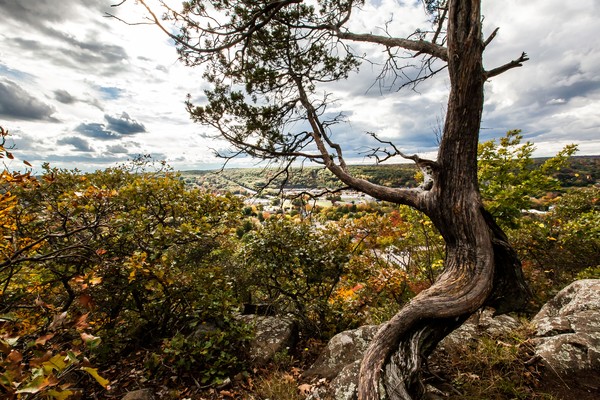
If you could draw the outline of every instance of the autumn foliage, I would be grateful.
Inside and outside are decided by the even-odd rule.
[[[126,390],[133,380],[172,388],[175,397],[216,385],[233,376],[247,377],[252,370],[245,357],[246,345],[253,332],[236,318],[245,303],[268,304],[272,313],[294,315],[306,342],[325,339],[340,331],[367,323],[381,323],[436,279],[445,258],[442,238],[426,217],[410,208],[383,203],[344,205],[332,208],[308,207],[302,202],[295,213],[270,214],[244,205],[237,196],[213,194],[186,186],[180,176],[163,164],[142,158],[124,165],[91,173],[45,167],[40,175],[3,169],[0,178],[0,396],[4,398],[78,398],[101,397]],[[579,277],[598,277],[600,253],[598,187],[591,187],[565,192],[547,175],[561,166],[574,149],[569,148],[537,169],[530,161],[532,145],[521,145],[519,132],[510,132],[503,141],[481,145],[480,176],[486,203],[505,226],[522,259],[539,304],[559,288]],[[0,158],[15,158],[4,145],[8,132],[1,130]],[[552,210],[547,212],[523,214],[518,210],[534,206]]]

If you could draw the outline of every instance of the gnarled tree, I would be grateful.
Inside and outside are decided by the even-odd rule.
[[[206,92],[206,102],[198,106],[188,101],[189,113],[194,120],[212,127],[234,147],[227,157],[243,154],[265,160],[278,161],[283,172],[297,160],[308,160],[324,165],[347,186],[382,200],[410,206],[428,215],[447,243],[444,270],[434,285],[419,294],[379,330],[362,360],[359,382],[359,400],[419,398],[424,389],[419,378],[423,360],[443,337],[457,327],[472,313],[484,305],[495,307],[500,312],[517,309],[525,304],[529,292],[522,278],[520,263],[502,231],[483,207],[477,182],[477,149],[486,80],[522,64],[527,58],[525,53],[503,65],[490,69],[484,68],[482,54],[497,33],[482,37],[481,0],[424,0],[424,12],[430,15],[431,26],[405,37],[350,31],[352,19],[364,4],[364,0],[194,0],[184,2],[182,9],[173,9],[160,0],[161,14],[147,1],[139,0],[148,13],[149,22],[156,24],[177,43],[181,60],[189,66],[204,65],[206,78],[213,88]],[[348,170],[343,145],[336,142],[332,127],[341,119],[328,113],[329,97],[321,94],[335,82],[346,79],[368,56],[354,51],[359,42],[379,46],[388,54],[381,73],[409,79],[404,84],[416,84],[443,71],[448,73],[450,90],[437,159],[433,160],[404,155],[395,144],[375,138],[380,145],[370,154],[380,160],[398,156],[412,159],[427,176],[420,188],[404,189],[381,186],[351,175]],[[407,60],[418,60],[416,74],[405,69]]]

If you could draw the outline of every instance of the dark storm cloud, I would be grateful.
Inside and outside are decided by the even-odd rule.
[[[39,120],[58,121],[51,116],[55,112],[54,108],[46,104],[29,93],[16,83],[8,80],[0,80],[0,115],[12,119]]]
[[[99,123],[82,123],[75,128],[75,131],[84,135],[91,138],[103,140],[114,140],[122,138],[120,135],[106,128],[106,125]]]
[[[584,80],[570,84],[558,86],[545,90],[541,89],[547,104],[553,100],[562,100],[563,103],[568,101],[573,98],[578,97],[586,97],[599,89],[600,89],[600,80]]]
[[[57,144],[62,145],[70,145],[74,147],[76,151],[87,152],[93,152],[94,150],[90,145],[88,141],[79,137],[73,136],[57,140]]]
[[[103,116],[108,123],[108,127],[109,129],[124,135],[146,132],[146,129],[144,125],[134,120],[124,111],[119,117],[114,117],[107,115]]]
[[[139,133],[146,132],[144,125],[131,118],[125,111],[120,116],[114,117],[107,115],[104,116],[106,123],[82,123],[77,126],[74,131],[89,138],[107,141],[108,140],[117,140],[121,139],[125,136],[130,136]]]

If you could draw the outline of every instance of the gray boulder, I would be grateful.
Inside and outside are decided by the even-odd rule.
[[[467,342],[475,340],[484,333],[494,336],[498,336],[520,327],[521,323],[514,318],[508,315],[493,316],[494,309],[485,309],[476,312],[461,326],[452,332],[439,343],[437,349],[451,351],[462,346]]]
[[[553,299],[543,306],[539,313],[533,318],[532,322],[536,330],[534,339],[536,347],[536,354],[541,358],[548,368],[562,377],[569,377],[575,379],[579,375],[584,375],[588,377],[590,373],[595,374],[600,383],[600,280],[589,279],[574,282],[559,292]]]
[[[364,352],[380,326],[378,325],[366,325],[353,330],[344,331],[331,338],[326,347],[312,366],[302,374],[306,378],[318,377],[330,380],[334,379],[344,367],[358,360],[361,360]]]
[[[121,399],[123,400],[155,400],[156,398],[152,389],[139,389],[141,390],[137,390],[129,392]]]
[[[322,400],[326,399],[345,400],[353,400],[357,398],[357,385],[360,362],[367,347],[380,326],[376,325],[367,325],[356,329],[342,332],[336,335],[329,341],[327,346],[312,366],[303,373],[303,378],[318,381],[306,400]]]
[[[317,382],[307,400],[323,400],[327,399],[342,400],[355,400],[357,396],[357,386],[360,363],[364,352],[380,326],[376,325],[368,325],[353,330],[342,332],[332,338],[313,366],[304,373],[303,377]],[[513,318],[508,316],[493,317],[493,310],[486,310],[474,315],[458,329],[453,332],[441,342],[436,351],[452,351],[458,345],[470,340],[476,340],[477,336],[484,331],[494,335],[519,327],[520,323]],[[329,384],[322,384],[325,379]],[[316,381],[321,377],[321,381]]]
[[[255,336],[249,345],[249,354],[253,363],[258,364],[264,364],[272,360],[275,354],[288,350],[294,345],[297,339],[297,330],[295,322],[291,319],[282,317],[278,317],[251,315],[245,315],[238,318],[255,328]]]

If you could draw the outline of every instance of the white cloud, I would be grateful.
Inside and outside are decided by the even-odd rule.
[[[209,129],[192,123],[184,108],[185,96],[201,97],[204,86],[199,69],[186,68],[178,62],[175,48],[161,31],[154,26],[130,25],[103,16],[107,10],[130,22],[140,22],[142,8],[131,0],[114,9],[107,0],[21,0],[17,2],[0,2],[0,79],[19,104],[29,101],[29,113],[37,112],[37,118],[12,117],[6,128],[14,132],[17,145],[34,164],[49,161],[56,166],[94,169],[119,162],[136,153],[163,154],[176,168],[195,169],[218,166],[221,162],[213,157],[211,148],[226,148],[227,144],[201,136]],[[505,1],[483,1],[485,34],[500,26],[499,34],[489,47],[485,57],[486,68],[492,68],[517,57],[524,51],[532,58],[524,66],[494,78],[486,86],[486,104],[483,118],[483,139],[503,134],[508,129],[522,128],[528,139],[535,142],[540,155],[548,155],[559,150],[563,143],[580,142],[580,154],[600,154],[600,143],[596,138],[600,129],[600,50],[595,38],[599,35],[600,4],[595,0],[567,2],[557,0]],[[333,90],[337,101],[329,111],[345,111],[349,122],[336,127],[336,138],[348,145],[353,155],[368,143],[367,131],[377,132],[382,138],[393,139],[407,152],[431,153],[435,145],[435,133],[445,107],[448,83],[444,73],[420,87],[420,94],[407,90],[398,92],[373,85],[377,67],[363,64],[359,74],[350,76],[350,80],[321,90]],[[383,34],[386,27],[393,34],[408,34],[425,22],[420,2],[400,2],[396,0],[367,1],[363,13],[354,13],[352,25],[357,31]],[[355,48],[374,53],[367,45],[355,44]],[[124,136],[134,133],[134,143]],[[239,162],[248,165],[253,162],[246,159]],[[377,48],[380,59],[385,55]]]

